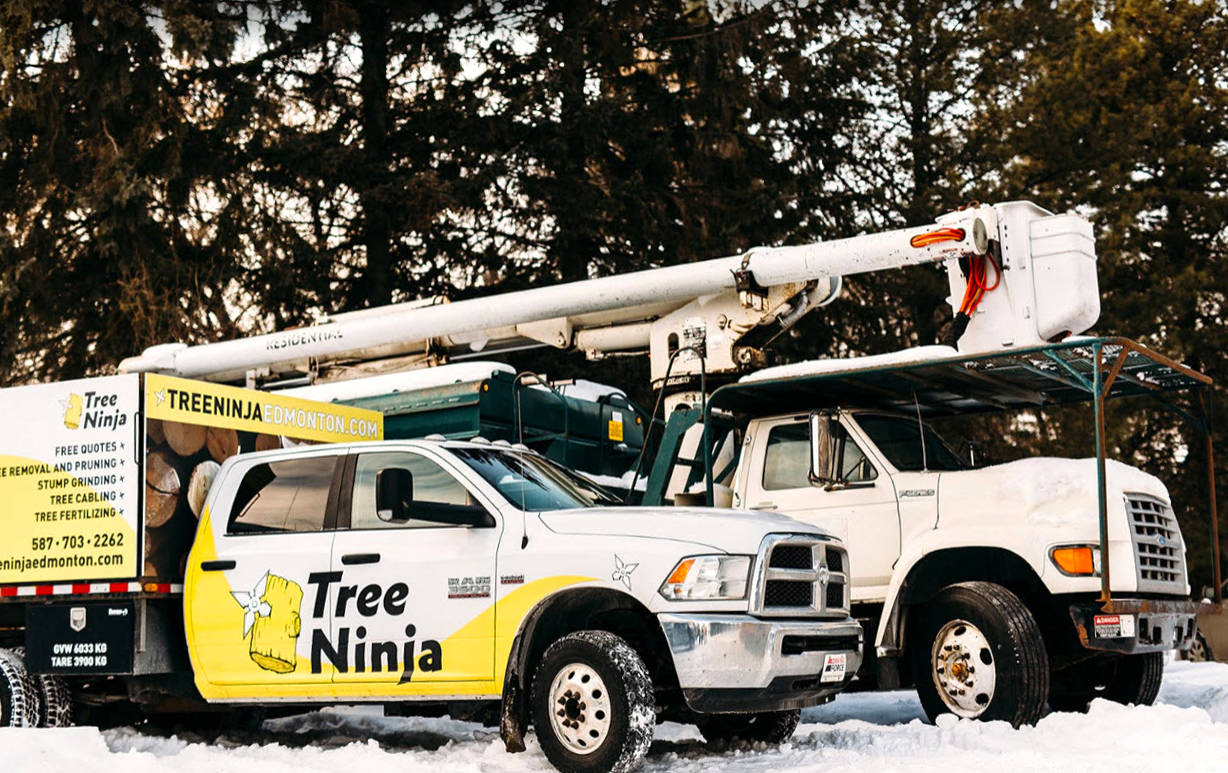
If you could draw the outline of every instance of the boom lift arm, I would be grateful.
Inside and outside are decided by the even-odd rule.
[[[162,344],[121,362],[119,372],[158,372],[211,381],[255,384],[298,377],[329,381],[541,346],[582,352],[591,359],[648,352],[654,386],[662,386],[672,353],[690,347],[703,353],[707,374],[734,373],[763,363],[762,347],[807,314],[837,296],[844,276],[939,262],[947,266],[952,298],[964,297],[971,321],[959,345],[966,351],[990,351],[1001,347],[1028,346],[1082,332],[1093,324],[1100,312],[1091,224],[1076,215],[1054,215],[1030,203],[975,206],[939,218],[935,224],[806,245],[754,249],[739,255],[449,303],[438,298],[334,315],[313,326],[203,345]],[[677,358],[672,375],[686,379],[700,374],[699,358],[685,353]]]

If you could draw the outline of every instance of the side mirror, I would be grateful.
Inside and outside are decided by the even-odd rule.
[[[380,520],[390,523],[404,523],[411,519],[411,504],[413,500],[413,476],[409,470],[401,468],[388,468],[378,471],[376,479],[376,513]]]
[[[815,412],[810,415],[809,426],[810,466],[809,477],[813,484],[828,486],[839,483],[839,472],[837,468],[836,440],[834,433],[834,419],[831,414]]]

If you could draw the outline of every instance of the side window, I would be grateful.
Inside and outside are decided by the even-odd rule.
[[[425,528],[449,528],[445,523],[412,519],[404,523],[390,523],[379,519],[376,510],[376,478],[379,471],[388,468],[401,468],[409,470],[413,479],[413,491],[412,508],[432,508],[438,511],[444,511],[452,507],[474,505],[474,500],[463,484],[444,468],[429,458],[408,452],[381,452],[360,454],[356,464],[350,523],[350,529]]]
[[[805,421],[777,426],[770,430],[765,457],[763,475],[763,488],[769,491],[810,487],[809,426]],[[860,483],[874,481],[878,473],[864,453],[842,427],[836,426],[837,453],[840,457],[842,476],[846,483]]]
[[[764,489],[769,491],[810,487],[809,430],[807,422],[796,422],[773,427],[769,433],[765,455],[762,483]]]
[[[848,483],[870,482],[877,478],[877,471],[863,452],[846,432],[841,429],[839,442],[842,449],[841,471],[843,480]]]
[[[328,500],[338,458],[333,455],[260,464],[252,467],[244,476],[231,511],[227,530],[228,534],[243,534],[289,532],[316,532],[324,529]]]

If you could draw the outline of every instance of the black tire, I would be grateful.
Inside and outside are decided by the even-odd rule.
[[[1156,652],[1134,655],[1113,655],[1086,661],[1053,675],[1049,704],[1053,711],[1085,713],[1093,699],[1101,698],[1125,705],[1152,705],[1157,698],[1162,683],[1164,666],[1164,652]]]
[[[38,676],[29,673],[25,666],[25,652],[24,647],[17,647],[10,650],[20,664],[25,681],[25,690],[27,706],[26,710],[28,727],[45,727],[46,708]]]
[[[1004,587],[989,582],[966,582],[946,587],[920,610],[915,632],[908,643],[919,698],[931,723],[947,712],[978,720],[1010,722],[1014,727],[1036,723],[1043,713],[1049,691],[1049,665],[1043,639],[1033,615],[1016,595]]]
[[[563,773],[629,773],[640,766],[651,744],[655,722],[653,684],[643,660],[623,639],[605,631],[581,631],[564,636],[547,649],[533,678],[531,703],[535,729],[539,744],[551,764]],[[555,726],[565,721],[575,723],[565,728]]]
[[[1212,662],[1215,658],[1206,640],[1201,632],[1198,632],[1189,649],[1179,655],[1182,659],[1191,662]]]
[[[62,677],[42,674],[32,676],[38,689],[40,701],[38,727],[57,728],[74,726],[73,707],[73,698],[71,689]]]
[[[0,727],[30,727],[37,721],[30,714],[29,681],[22,662],[11,650],[0,649]]]
[[[740,714],[720,714],[708,716],[697,724],[699,730],[704,739],[711,744],[720,744],[740,741],[777,745],[787,742],[793,735],[800,721],[800,710],[785,710],[787,711]]]

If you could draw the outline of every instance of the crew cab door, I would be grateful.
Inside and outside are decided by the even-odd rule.
[[[295,685],[327,684],[331,676],[311,668],[309,649],[317,629],[327,636],[329,620],[312,617],[310,576],[331,566],[336,497],[344,456],[324,449],[298,458],[269,462],[239,463],[223,483],[227,492],[211,501],[225,505],[225,512],[206,512],[188,561],[185,583],[187,635],[195,672],[212,685],[272,685],[271,695],[291,696]]]
[[[470,486],[454,460],[409,449],[375,451],[353,455],[348,463],[330,582],[334,603],[330,610],[333,634],[327,653],[321,652],[337,685],[366,685],[373,694],[394,690],[397,694],[438,693],[444,683],[493,682],[495,623],[492,592],[501,527],[497,512]],[[407,520],[389,520],[392,512],[378,508],[377,485],[384,471],[395,471],[409,482]],[[460,693],[483,691],[475,686],[455,690]],[[478,525],[464,525],[465,518]]]
[[[837,453],[846,486],[830,489],[811,484],[808,416],[759,421],[753,428],[752,453],[745,479],[747,507],[754,509],[777,511],[824,528],[844,540],[849,550],[853,580],[851,595],[854,602],[885,598],[894,565],[900,554],[899,516],[894,486],[878,460],[866,454],[860,439],[843,430]]]

